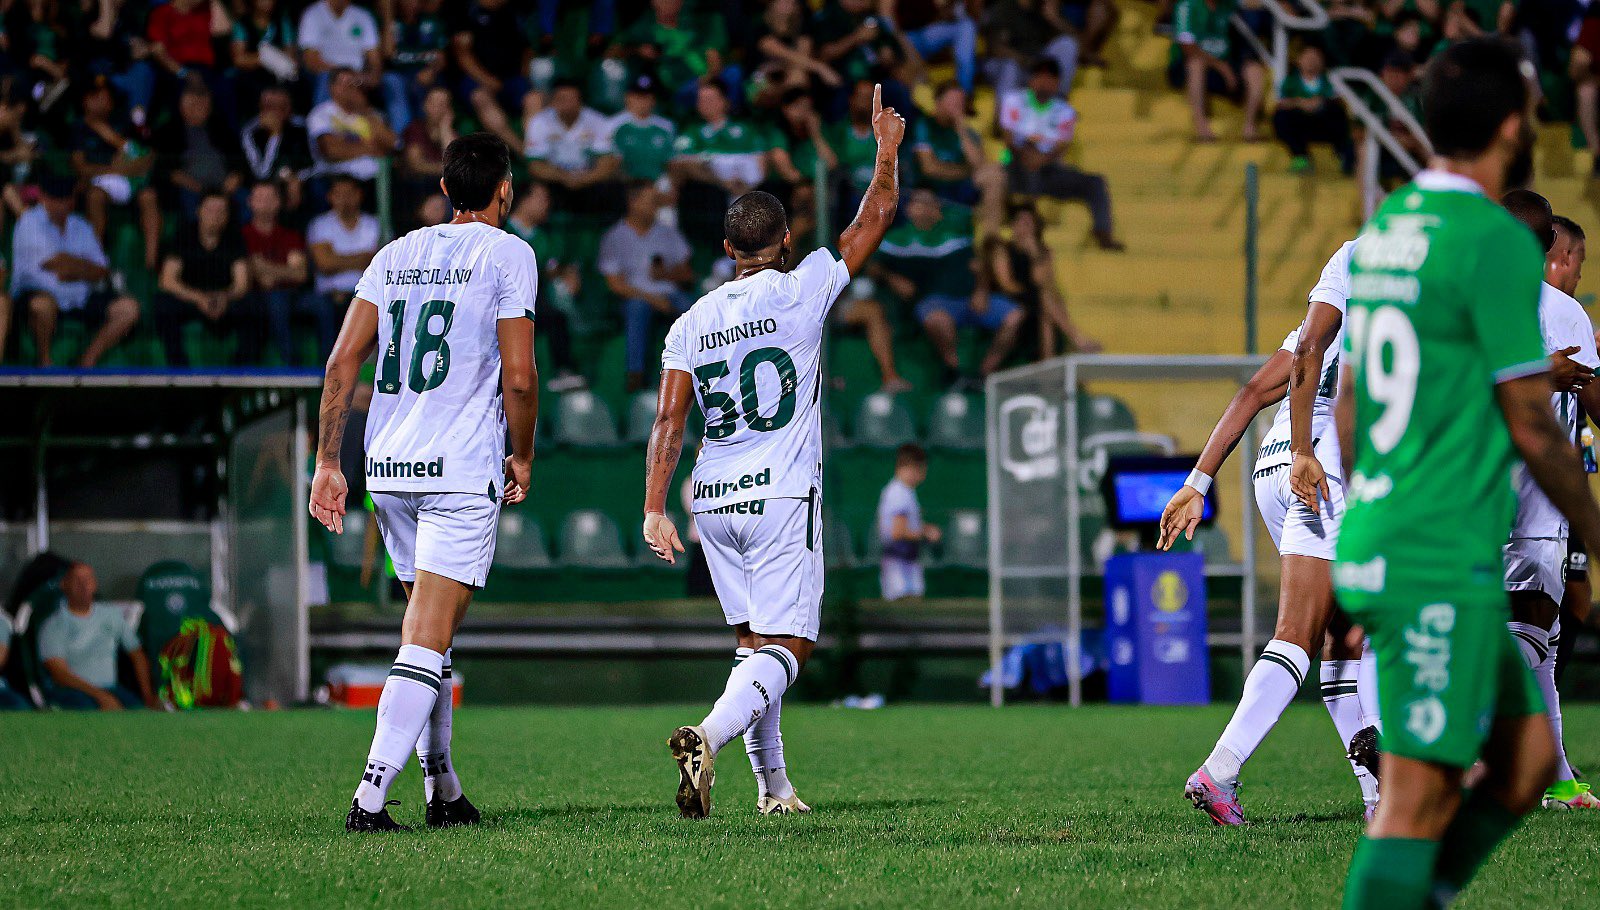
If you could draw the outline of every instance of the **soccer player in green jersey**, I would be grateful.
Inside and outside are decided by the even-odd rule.
[[[1529,92],[1515,47],[1491,38],[1453,44],[1430,63],[1424,83],[1424,124],[1435,153],[1428,170],[1392,194],[1366,226],[1353,251],[1339,420],[1350,488],[1333,577],[1340,603],[1367,631],[1378,657],[1383,799],[1354,856],[1345,892],[1345,908],[1427,908],[1448,904],[1542,795],[1553,774],[1555,751],[1544,703],[1508,632],[1501,555],[1514,512],[1513,466],[1518,455],[1591,551],[1600,546],[1600,517],[1572,445],[1553,417],[1537,311],[1544,260],[1533,234],[1495,202],[1530,162]],[[1487,770],[1482,783],[1463,795],[1463,772],[1481,758]]]

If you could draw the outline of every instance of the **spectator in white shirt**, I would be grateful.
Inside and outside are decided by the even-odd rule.
[[[926,593],[922,557],[922,544],[938,544],[942,531],[936,526],[923,522],[916,490],[927,478],[927,454],[920,446],[909,442],[897,449],[894,475],[881,493],[877,508],[877,532],[881,546],[880,567],[881,594],[886,601],[910,597],[921,597]]]
[[[319,332],[328,336],[342,321],[342,315],[353,297],[356,284],[381,245],[380,227],[375,217],[362,211],[362,184],[348,176],[334,179],[327,198],[331,210],[314,218],[308,226],[306,242],[310,252],[314,276],[313,292],[319,298],[318,305],[332,312],[334,318],[318,317]],[[331,351],[335,337],[319,338],[320,351]]]
[[[1082,171],[1062,160],[1072,140],[1076,125],[1076,112],[1060,94],[1060,68],[1056,60],[1046,57],[1034,63],[1027,89],[1015,91],[1002,98],[999,117],[1012,158],[1008,174],[1011,193],[1031,196],[1044,195],[1059,199],[1083,201],[1089,209],[1093,223],[1093,236],[1101,249],[1120,252],[1125,247],[1115,237],[1108,184],[1102,175]]]
[[[578,84],[571,79],[561,79],[553,85],[549,107],[528,120],[524,137],[524,154],[529,160],[529,174],[550,187],[554,207],[559,211],[575,211],[613,217],[622,209],[621,160],[611,140],[612,129],[608,118],[584,104]]]
[[[298,37],[305,69],[315,76],[313,103],[320,105],[332,96],[332,84],[339,69],[349,69],[356,75],[363,90],[382,88],[389,121],[395,132],[403,131],[411,119],[408,84],[400,73],[385,71],[379,50],[382,33],[374,14],[349,0],[318,0],[306,8],[300,19]]]
[[[378,176],[382,159],[396,148],[396,135],[385,123],[381,115],[371,107],[361,87],[360,78],[352,71],[341,68],[333,73],[330,85],[331,97],[313,108],[306,122],[318,173],[345,175],[369,182]]]

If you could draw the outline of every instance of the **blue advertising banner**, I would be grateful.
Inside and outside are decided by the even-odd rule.
[[[1111,702],[1154,704],[1203,704],[1210,701],[1208,664],[1204,556],[1194,553],[1122,553],[1107,560],[1105,577],[1106,643],[1108,662],[1108,697]]]

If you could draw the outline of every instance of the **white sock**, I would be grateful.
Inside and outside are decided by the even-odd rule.
[[[1508,627],[1526,665],[1533,671],[1546,658],[1550,650],[1549,632],[1533,624],[1513,621],[1508,623]]]
[[[1363,729],[1369,726],[1381,729],[1378,686],[1378,661],[1369,639],[1364,639],[1357,675],[1357,693],[1361,715],[1360,723]]]
[[[1321,688],[1322,699],[1334,724],[1342,746],[1347,748],[1352,737],[1362,729],[1357,677],[1359,660],[1323,660],[1320,666]]]
[[[1558,619],[1549,634],[1548,649],[1545,659],[1534,669],[1534,674],[1543,692],[1555,742],[1557,755],[1556,782],[1573,781],[1575,776],[1567,759],[1563,738],[1563,725],[1560,699],[1555,680],[1555,661],[1560,628]]]
[[[376,730],[369,753],[366,770],[356,793],[356,801],[365,811],[376,812],[383,808],[389,788],[404,766],[430,716],[440,688],[444,655],[417,645],[401,646],[382,691],[377,708]]]
[[[1226,785],[1235,785],[1240,769],[1258,747],[1297,693],[1309,669],[1310,659],[1304,650],[1292,643],[1275,639],[1267,643],[1260,658],[1247,677],[1240,702],[1205,766],[1213,778]]]
[[[453,702],[452,649],[447,649],[444,655],[439,692],[427,721],[417,741],[416,751],[424,776],[425,801],[431,802],[436,794],[447,803],[462,796],[462,790],[450,753],[453,722]]]
[[[781,699],[774,699],[766,713],[745,731],[744,740],[757,786],[758,800],[770,796],[782,799],[792,796],[795,791],[787,778],[780,725],[781,719]],[[754,649],[740,647],[736,650],[735,667],[754,653]]]
[[[724,692],[702,723],[709,739],[709,747],[714,755],[729,742],[742,734],[778,702],[798,672],[798,660],[786,649],[779,645],[766,645],[735,666],[731,672]]]

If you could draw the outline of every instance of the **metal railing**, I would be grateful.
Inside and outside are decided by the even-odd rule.
[[[1289,49],[1290,33],[1296,31],[1319,31],[1329,26],[1330,18],[1318,0],[1260,0],[1261,6],[1274,17],[1270,48],[1251,30],[1237,12],[1229,18],[1232,25],[1257,54],[1269,62],[1275,89],[1281,84],[1289,69]],[[1298,6],[1303,12],[1297,13],[1289,9],[1290,5]]]
[[[1431,156],[1431,146],[1422,127],[1412,113],[1374,72],[1356,67],[1339,67],[1329,73],[1330,83],[1351,114],[1365,126],[1359,178],[1362,195],[1364,217],[1370,217],[1384,195],[1381,183],[1381,152],[1388,152],[1410,176],[1415,176],[1423,167],[1394,134],[1385,118],[1372,110],[1366,99],[1354,88],[1358,83],[1384,103],[1388,117],[1402,125]]]

